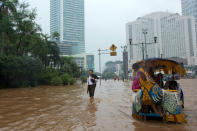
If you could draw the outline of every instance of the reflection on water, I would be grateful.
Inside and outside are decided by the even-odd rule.
[[[97,110],[96,100],[95,99],[91,99],[90,98],[89,103],[87,107],[87,111],[94,117],[95,117],[95,113]]]
[[[9,131],[14,130],[53,130],[57,131],[66,130],[87,131],[85,130],[118,131],[129,131],[133,130],[138,131],[149,130],[153,131],[160,130],[164,131],[173,130],[196,130],[197,126],[197,87],[196,89],[197,81],[195,80],[181,80],[180,82],[183,87],[183,90],[185,94],[185,107],[184,111],[187,117],[188,124],[177,124],[167,123],[155,121],[140,121],[132,119],[131,102],[131,96],[130,83],[117,82],[111,81],[103,82],[101,87],[98,85],[96,89],[95,98],[90,100],[86,92],[86,86],[54,87],[42,87],[32,88],[10,89],[4,89],[0,90],[0,130],[5,130]]]

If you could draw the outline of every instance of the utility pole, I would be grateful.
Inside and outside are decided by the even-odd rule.
[[[98,53],[99,57],[99,66],[100,78],[100,87],[101,85],[101,80],[102,76],[101,67],[101,49],[99,48],[98,52],[99,50],[99,55]]]
[[[149,46],[151,44],[156,44],[157,42],[157,38],[155,35],[154,40],[154,41],[150,43],[148,43],[146,41],[147,30],[146,30],[142,33],[144,34],[145,42],[146,43],[141,42],[143,43],[132,44],[132,38],[129,39],[130,45],[134,45],[137,46],[142,45],[140,47],[142,50],[142,59],[144,60],[145,59],[144,56],[144,51],[146,55],[146,59],[148,59],[147,48],[147,43]],[[163,55],[162,53],[161,58]],[[144,44],[146,46],[144,47]],[[144,48],[145,48],[146,48],[145,50]]]
[[[101,85],[102,74],[101,63],[101,55],[104,54],[111,54],[109,52],[105,52],[109,50],[109,49],[102,50],[99,48],[98,50],[99,54],[98,52],[99,58],[99,66],[100,80],[100,87]]]
[[[123,55],[123,61],[124,75],[124,79],[127,79],[128,81],[128,51],[127,53],[126,48],[124,48]]]
[[[126,46],[121,46],[121,47],[123,50],[123,69],[124,75],[124,79],[128,80],[128,55],[127,46],[129,45],[124,45]],[[129,46],[131,45],[130,43]]]

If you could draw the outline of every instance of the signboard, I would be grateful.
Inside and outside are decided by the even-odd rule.
[[[110,56],[117,56],[117,52],[116,51],[117,48],[113,43],[110,48],[111,52],[110,51]]]
[[[115,52],[117,48],[113,43],[110,48],[110,50],[114,52],[114,50]]]
[[[117,56],[117,52],[110,52],[110,56]]]

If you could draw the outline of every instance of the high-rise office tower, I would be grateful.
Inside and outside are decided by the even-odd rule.
[[[195,23],[196,37],[197,39],[197,0],[181,0],[182,10],[182,15],[187,16],[192,16],[196,19],[195,20],[196,25]]]
[[[176,13],[174,14],[166,12],[155,12],[139,18],[136,21],[130,22],[126,24],[126,38],[128,45],[128,53],[130,65],[131,65],[137,61],[141,60],[143,55],[141,54],[143,53],[142,49],[144,48],[147,50],[147,54],[148,58],[178,58],[186,60],[185,64],[190,65],[197,65],[197,54],[195,26],[195,21],[194,17],[190,16],[180,16],[180,15]],[[129,45],[129,39],[132,39],[132,43],[139,45],[137,46],[133,45]],[[147,34],[144,36],[143,30],[146,29]],[[157,43],[154,43],[154,37],[157,37]],[[146,46],[142,46],[142,43],[146,43]],[[147,44],[147,43],[151,43],[152,44]]]
[[[72,47],[72,54],[77,54],[84,53],[85,51],[85,41],[84,22],[84,0],[50,0],[50,33],[53,34],[54,32],[58,32],[60,34],[59,41],[61,43],[60,50],[62,54],[66,54],[68,53],[64,52],[66,50],[61,50],[62,45],[71,45]],[[64,46],[67,47],[71,47],[69,46]]]

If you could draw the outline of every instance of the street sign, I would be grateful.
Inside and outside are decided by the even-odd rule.
[[[117,48],[113,43],[110,48],[110,50],[114,52],[114,50],[115,52]]]
[[[110,56],[117,56],[117,52],[113,52],[115,51],[111,52],[110,51]]]

